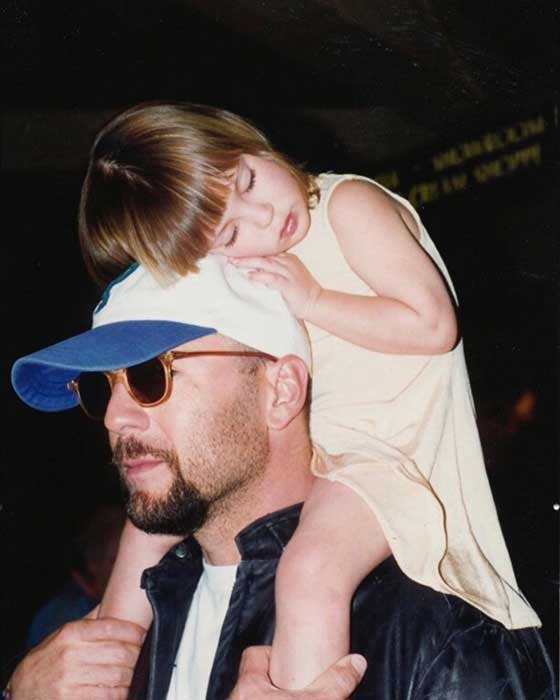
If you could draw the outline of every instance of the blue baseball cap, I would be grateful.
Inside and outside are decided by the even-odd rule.
[[[211,255],[199,263],[199,272],[176,278],[172,283],[164,286],[141,265],[134,264],[108,286],[94,311],[92,329],[18,359],[12,369],[12,384],[19,397],[28,405],[41,411],[58,411],[78,406],[77,395],[67,385],[82,372],[113,370],[138,364],[185,343],[213,333],[218,333],[253,348],[278,357],[291,354],[300,357],[311,372],[311,354],[307,334],[302,323],[295,319],[279,293],[254,283],[240,270],[227,262],[223,256]]]

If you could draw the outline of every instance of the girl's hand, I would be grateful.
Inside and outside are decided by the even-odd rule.
[[[247,274],[250,279],[267,287],[278,290],[282,295],[292,313],[299,319],[308,319],[316,302],[322,291],[321,287],[297,256],[286,252],[276,256],[260,257],[230,258],[230,262],[240,268],[248,268]]]

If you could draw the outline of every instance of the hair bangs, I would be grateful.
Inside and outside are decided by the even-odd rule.
[[[91,149],[89,167],[83,184],[79,217],[80,243],[87,270],[98,283],[104,284],[133,261],[141,262],[160,280],[167,281],[175,274],[187,274],[197,271],[197,262],[210,251],[233,187],[240,158],[244,154],[267,158],[287,169],[295,178],[303,194],[310,202],[314,191],[314,179],[282,154],[274,150],[264,135],[249,122],[231,112],[201,105],[156,102],[138,105],[115,117],[99,133]]]

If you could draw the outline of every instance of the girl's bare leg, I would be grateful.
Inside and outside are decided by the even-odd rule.
[[[145,593],[140,587],[140,581],[143,570],[156,564],[172,546],[182,539],[178,537],[150,535],[136,528],[131,522],[127,520],[121,536],[117,558],[113,569],[99,609],[98,617],[113,617],[133,622],[147,629],[152,622],[152,612]]]
[[[303,510],[300,524],[281,558],[276,579],[276,627],[271,658],[270,673],[273,683],[282,688],[292,689],[305,687],[327,668],[349,651],[350,605],[353,594],[363,578],[390,554],[389,546],[371,509],[349,487],[317,478]]]

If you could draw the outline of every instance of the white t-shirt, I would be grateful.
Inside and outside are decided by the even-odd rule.
[[[203,700],[206,696],[209,679],[222,627],[229,603],[237,572],[237,565],[223,566],[214,566],[203,561],[203,572],[194,595],[180,645],[178,650],[166,700]]]

